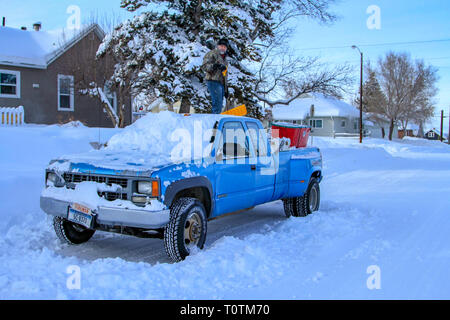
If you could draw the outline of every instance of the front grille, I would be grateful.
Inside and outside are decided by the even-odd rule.
[[[127,190],[130,185],[131,189],[131,185],[126,178],[120,178],[111,176],[91,175],[86,174],[68,173],[64,173],[63,177],[66,183],[66,187],[70,189],[75,189],[75,184],[83,182],[91,182],[104,183],[110,186],[114,185],[118,185],[123,189],[118,192],[98,192],[99,196],[109,201],[122,200],[129,200],[128,192],[131,192],[131,190]]]
[[[98,192],[99,196],[104,198],[109,201],[122,200],[128,200],[128,195],[125,193],[104,192],[103,192]]]
[[[110,185],[114,184],[122,186],[123,188],[127,188],[128,184],[128,180],[127,179],[115,178],[109,178],[107,184],[111,184]]]
[[[123,188],[127,188],[128,186],[128,180],[123,178],[110,177],[106,176],[101,176],[87,175],[81,174],[65,173],[63,177],[66,182],[69,183],[78,183],[87,181],[91,181],[100,183],[104,183],[111,186],[111,185],[115,184],[120,186]]]

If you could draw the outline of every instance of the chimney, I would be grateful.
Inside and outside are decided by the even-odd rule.
[[[42,27],[42,23],[41,22],[37,22],[33,24],[33,29],[36,31],[40,31]]]
[[[21,30],[26,31],[27,29],[27,27],[23,26],[22,25]]]
[[[6,25],[6,17],[3,17],[2,20],[2,26],[5,27]]]

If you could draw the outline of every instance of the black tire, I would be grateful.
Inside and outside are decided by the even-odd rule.
[[[295,206],[296,206],[295,198],[290,198],[286,199],[283,199],[284,211],[285,214],[287,218],[290,218],[291,216],[295,216],[296,212],[295,210],[296,210]]]
[[[312,178],[305,193],[302,197],[291,198],[283,200],[284,206],[285,215],[289,218],[290,216],[297,217],[305,217],[310,214],[314,212],[319,210],[320,204],[320,187],[318,182],[316,178]]]
[[[171,207],[170,220],[164,231],[164,242],[166,251],[169,257],[175,262],[179,262],[185,259],[190,253],[190,246],[196,246],[200,249],[203,249],[206,240],[207,228],[207,220],[206,211],[202,203],[198,200],[194,198],[179,198]]]
[[[320,188],[318,180],[316,178],[312,178],[309,183],[308,187],[304,195],[304,196],[296,198],[297,217],[304,217],[314,212],[319,210],[320,204]]]
[[[53,226],[57,236],[62,242],[72,245],[78,245],[86,242],[90,240],[94,234],[96,230],[87,229],[84,227],[73,223],[63,218],[59,217],[54,217],[53,222]]]

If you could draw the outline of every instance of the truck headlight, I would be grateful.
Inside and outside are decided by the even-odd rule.
[[[47,181],[52,183],[55,184],[56,184],[58,178],[56,174],[54,173],[49,173],[47,176]]]
[[[50,172],[47,174],[46,183],[47,186],[62,187],[64,186],[64,182],[56,173]]]
[[[143,194],[145,194],[154,197],[159,197],[159,182],[155,180],[153,181],[138,181],[138,187],[137,185],[138,193]]]

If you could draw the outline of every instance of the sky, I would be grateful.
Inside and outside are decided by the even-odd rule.
[[[447,117],[450,111],[450,0],[338,0],[330,9],[339,17],[332,25],[322,25],[314,21],[303,18],[294,21],[296,29],[290,44],[302,55],[318,57],[332,65],[347,63],[354,66],[355,80],[355,94],[358,89],[360,55],[350,47],[357,44],[363,52],[365,59],[373,64],[388,51],[407,52],[415,59],[421,59],[437,68],[439,77],[435,116],[430,126],[440,129],[440,110],[443,109]],[[69,7],[75,5],[79,7],[82,21],[86,21],[93,15],[103,16],[107,15],[122,20],[134,16],[120,7],[120,0],[41,0],[37,1],[25,0],[0,0],[0,17],[5,16],[7,26],[18,28],[24,26],[30,28],[34,22],[41,21],[45,30],[50,31],[65,28],[72,14],[67,12]],[[373,11],[367,13],[368,8],[379,8],[379,14],[375,20],[371,19],[371,30],[366,23],[373,15]],[[448,132],[449,122],[448,117],[445,122],[445,131]]]

